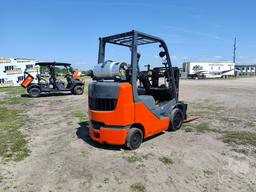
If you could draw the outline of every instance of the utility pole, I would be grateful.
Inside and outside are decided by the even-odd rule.
[[[233,63],[236,63],[236,36],[234,40],[233,54]]]

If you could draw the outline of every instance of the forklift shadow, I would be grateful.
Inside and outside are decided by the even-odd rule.
[[[97,143],[92,140],[89,135],[88,124],[89,126],[88,121],[84,121],[86,122],[81,122],[79,123],[80,127],[78,127],[76,133],[77,137],[81,139],[88,144],[96,148],[97,148],[108,150],[112,150],[119,151],[124,147],[120,146],[117,146],[113,145],[103,144]]]
[[[77,137],[81,139],[88,144],[96,148],[104,149],[107,150],[111,150],[120,151],[121,149],[126,150],[128,149],[124,147],[126,146],[118,146],[114,145],[104,144],[97,143],[92,140],[89,135],[88,124],[89,126],[88,121],[84,121],[86,122],[81,122],[79,123],[80,127],[78,127],[76,133]],[[144,139],[143,143],[145,143],[149,141],[154,138],[158,137],[163,134],[165,133],[163,132],[162,132],[145,139]]]
[[[61,92],[63,93],[42,93],[41,92],[40,97],[37,98],[44,97],[48,97],[57,96],[61,96],[72,95],[72,93],[65,93]],[[21,94],[21,97],[34,98],[28,95],[30,94]]]

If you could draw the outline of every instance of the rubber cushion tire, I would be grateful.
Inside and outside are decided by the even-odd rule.
[[[83,91],[83,87],[79,85],[75,86],[72,92],[73,94],[78,95],[82,95],[84,90]]]
[[[39,88],[35,87],[34,87],[30,89],[29,90],[28,92],[31,97],[39,97],[41,92]]]
[[[132,150],[134,150],[140,147],[141,144],[143,140],[143,133],[141,129],[132,127],[132,128],[129,129],[126,140],[126,147]]]
[[[177,108],[176,108],[174,109],[173,109],[170,115],[170,119],[169,130],[174,131],[175,131],[181,128],[182,125],[184,120],[184,115],[181,109]]]

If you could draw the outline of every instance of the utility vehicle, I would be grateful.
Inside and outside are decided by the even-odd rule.
[[[130,149],[137,149],[141,144],[143,140],[150,137],[167,130],[178,130],[182,125],[183,121],[186,117],[187,105],[178,100],[179,86],[179,72],[178,68],[173,68],[171,62],[170,56],[166,44],[162,39],[133,30],[132,31],[111,36],[100,38],[98,60],[98,65],[93,68],[91,75],[93,80],[89,85],[88,89],[89,105],[89,133],[91,138],[96,142],[115,145],[125,145]],[[149,64],[146,71],[139,70],[144,66],[140,63],[140,54],[138,52],[138,47],[150,44],[158,44],[161,50],[159,56],[163,59],[159,66],[151,69]],[[107,44],[112,44],[127,47],[127,51],[131,54],[131,63],[105,60],[105,49]]]
[[[49,74],[49,78],[48,80],[44,78],[39,74],[37,74],[37,83],[34,83],[34,77],[31,75],[26,71],[24,73],[24,79],[22,83],[21,82],[21,86],[27,89],[27,91],[31,97],[39,97],[41,93],[45,92],[48,93],[57,93],[69,91],[73,94],[79,95],[83,94],[84,86],[84,82],[79,79],[80,73],[79,71],[73,71],[71,64],[67,63],[51,62],[40,62],[35,64],[39,66],[47,69]],[[67,82],[65,86],[65,82],[59,78],[57,78],[57,69],[61,69],[59,68],[64,68],[66,71],[65,78]]]

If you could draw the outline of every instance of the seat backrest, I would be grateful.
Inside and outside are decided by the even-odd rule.
[[[148,78],[147,72],[143,72],[145,71],[141,72],[140,73],[138,77],[138,78],[142,84],[148,94],[150,91],[151,84]]]

